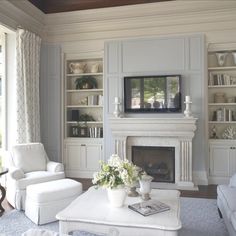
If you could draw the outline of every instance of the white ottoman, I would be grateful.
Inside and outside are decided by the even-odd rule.
[[[31,185],[28,186],[26,190],[25,215],[29,218],[36,224],[43,224],[55,221],[57,220],[55,217],[57,213],[66,207],[76,198],[82,193],[82,184],[74,180],[70,179],[61,179],[58,180],[47,182]]]

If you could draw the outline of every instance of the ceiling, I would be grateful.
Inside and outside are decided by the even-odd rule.
[[[102,8],[119,6],[128,5],[139,4],[156,2],[175,1],[173,0],[27,0],[29,1],[46,14],[51,13],[66,12],[71,11],[82,10],[91,9]]]

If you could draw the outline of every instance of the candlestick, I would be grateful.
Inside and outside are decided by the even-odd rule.
[[[187,118],[191,118],[192,116],[191,107],[190,107],[192,103],[190,100],[190,96],[188,94],[185,98],[185,102],[184,103],[186,104],[186,108],[184,112],[185,117]]]
[[[115,103],[114,101],[115,109],[113,113],[113,114],[116,118],[120,117],[121,113],[119,105],[120,105],[119,98],[117,97],[115,97]]]
[[[190,96],[188,94],[185,98],[185,102],[190,102],[191,100],[190,101]]]

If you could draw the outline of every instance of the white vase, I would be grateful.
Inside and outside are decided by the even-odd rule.
[[[218,52],[217,54],[216,52],[217,61],[219,66],[224,66],[226,58],[226,57],[228,53],[224,52]]]
[[[150,198],[149,194],[151,191],[151,182],[153,179],[153,177],[148,175],[143,175],[139,181],[140,186],[140,190],[141,196],[143,200],[149,200]]]
[[[107,188],[108,199],[111,206],[114,207],[122,207],[124,204],[125,199],[127,194],[125,188],[123,187],[118,187],[116,188]]]

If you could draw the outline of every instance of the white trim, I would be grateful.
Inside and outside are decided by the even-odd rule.
[[[7,111],[7,95],[8,97],[7,90],[7,83],[6,78],[7,80],[6,71],[7,66],[6,63],[6,59],[7,55],[6,48],[6,34],[3,32],[1,36],[2,40],[1,39],[2,51],[2,92],[1,90],[2,94],[2,149],[5,150],[6,150],[7,146]]]
[[[207,172],[205,171],[193,171],[193,180],[195,185],[208,185],[208,183]]]
[[[214,185],[223,184],[229,184],[230,178],[231,177],[215,177],[209,176],[209,184],[216,184]]]

